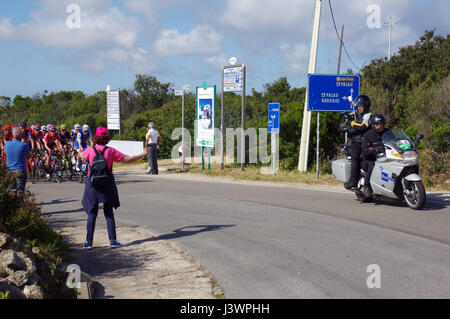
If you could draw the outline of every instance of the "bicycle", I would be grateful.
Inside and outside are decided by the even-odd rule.
[[[67,180],[71,181],[73,177],[74,173],[73,168],[73,162],[71,158],[70,157],[70,152],[64,152],[62,158],[62,167],[61,167],[63,175],[65,175],[67,179]]]
[[[29,160],[28,162],[27,160],[27,164],[29,171],[29,175],[32,182],[34,184],[38,182],[40,177],[42,176],[42,172],[40,172],[41,168],[39,164],[40,157],[39,150],[32,150]]]
[[[57,174],[56,175],[56,182],[61,184],[62,180],[62,173],[60,155],[61,157],[61,151],[52,151],[50,155],[50,181],[51,181],[53,173]]]
[[[78,176],[78,183],[83,183],[84,178],[87,178],[88,174],[88,164],[87,162],[84,158],[80,160],[79,165],[77,172]]]

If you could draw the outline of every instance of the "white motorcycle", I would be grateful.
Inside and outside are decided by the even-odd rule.
[[[426,192],[419,173],[419,151],[415,145],[424,135],[419,135],[416,141],[412,142],[407,135],[400,130],[396,129],[387,131],[382,135],[382,144],[380,146],[374,145],[378,153],[374,168],[370,177],[370,182],[371,190],[364,186],[365,184],[366,172],[361,169],[361,176],[356,189],[354,190],[357,198],[363,202],[379,198],[388,198],[398,200],[405,200],[409,207],[415,210],[419,210],[423,208],[426,200]],[[337,180],[344,183],[350,180],[351,162],[349,154],[349,144],[344,144],[344,152],[346,158],[333,161],[332,166],[333,177]]]

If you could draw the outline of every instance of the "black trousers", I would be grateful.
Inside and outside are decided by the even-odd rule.
[[[351,163],[351,169],[350,182],[353,184],[357,184],[359,180],[360,176],[361,164],[361,143],[356,142],[352,142],[350,147]]]
[[[362,163],[362,169],[366,172],[365,185],[366,186],[370,187],[370,178],[375,165],[375,161],[369,160],[364,159]]]
[[[149,151],[148,155],[149,167],[151,173],[154,174],[158,174],[158,161],[157,163],[158,157],[158,152],[159,154],[158,148],[156,143],[151,143],[153,144],[149,144]]]
[[[104,203],[104,213],[106,220],[107,224],[108,236],[110,241],[116,240],[116,228],[114,215],[113,210],[113,203]],[[86,212],[88,216],[87,227],[87,232],[86,241],[92,242],[94,238],[94,234],[96,222],[97,217],[99,208],[98,205],[95,205]]]

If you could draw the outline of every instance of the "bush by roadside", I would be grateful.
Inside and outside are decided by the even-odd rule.
[[[36,202],[36,198],[27,191],[22,198],[17,197],[10,191],[14,181],[14,176],[4,168],[0,167],[0,233],[3,233],[4,242],[0,247],[0,255],[4,257],[5,265],[0,265],[0,290],[2,298],[15,298],[12,292],[24,287],[28,283],[35,284],[42,289],[42,298],[74,298],[75,292],[67,288],[65,282],[67,275],[62,265],[70,259],[70,249],[68,244],[63,241],[63,237],[52,230],[42,218],[40,209]],[[24,277],[19,281],[12,280],[18,270],[26,273],[21,273]],[[32,261],[27,267],[17,267],[22,263],[20,259],[25,262]],[[30,269],[35,270],[36,276],[32,275]]]

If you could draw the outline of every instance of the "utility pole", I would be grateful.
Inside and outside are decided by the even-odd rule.
[[[392,23],[392,18],[393,17],[389,16],[389,23],[384,23],[384,26],[387,26],[389,29],[389,47],[388,58],[389,62],[391,58],[391,44],[392,32],[392,28],[394,25],[398,25],[398,23]]]
[[[342,25],[340,40],[340,44],[339,51],[338,59],[337,74],[340,74],[341,55],[342,52],[343,42],[344,25]]]
[[[304,109],[302,131],[301,137],[299,159],[298,170],[301,172],[305,172],[307,169],[308,151],[309,147],[310,133],[311,118],[312,112],[308,111],[307,107],[308,105],[308,88],[306,93]],[[308,74],[315,74],[316,65],[317,51],[319,32],[320,22],[320,16],[322,0],[316,0],[315,13],[311,47]]]

